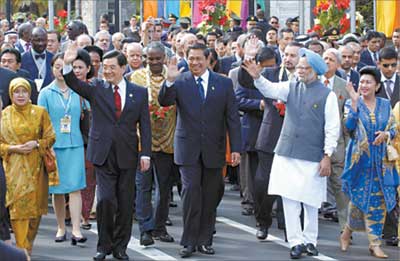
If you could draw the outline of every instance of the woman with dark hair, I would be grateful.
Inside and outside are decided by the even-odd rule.
[[[215,49],[213,48],[208,48],[209,54],[208,59],[209,63],[208,67],[211,71],[216,72],[220,71],[219,70],[219,62],[218,55]]]
[[[353,231],[366,231],[368,235],[370,254],[382,259],[388,257],[381,248],[382,234],[386,212],[390,212],[396,206],[396,188],[399,183],[399,177],[395,167],[395,161],[388,161],[387,144],[396,136],[396,124],[392,111],[390,101],[375,96],[379,89],[381,76],[379,71],[375,67],[367,66],[360,71],[360,78],[358,92],[357,94],[350,82],[346,88],[351,98],[345,104],[345,126],[350,133],[351,138],[347,147],[345,164],[345,168],[342,177],[343,191],[350,197],[348,220],[340,238],[341,250],[346,251],[350,244],[351,236]]]
[[[59,172],[60,182],[59,186],[51,186],[49,191],[53,196],[53,205],[57,219],[58,227],[55,242],[62,242],[67,240],[67,235],[64,222],[65,218],[65,199],[64,194],[69,194],[69,208],[71,216],[72,228],[71,242],[74,246],[77,243],[83,243],[87,240],[82,234],[80,230],[80,224],[82,204],[81,192],[86,186],[85,172],[84,149],[82,135],[80,128],[81,107],[82,101],[79,95],[70,89],[65,83],[61,70],[63,63],[63,54],[58,54],[53,57],[52,64],[53,72],[55,79],[50,85],[41,90],[38,100],[38,104],[44,107],[48,111],[56,133],[56,142],[54,145]],[[78,78],[85,80],[87,76],[92,74],[92,68],[89,55],[85,50],[81,49],[78,53],[78,57],[73,64],[73,69]]]

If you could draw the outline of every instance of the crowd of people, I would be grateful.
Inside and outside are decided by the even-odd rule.
[[[338,28],[332,28],[322,36],[315,33],[299,34],[299,17],[288,19],[283,26],[277,16],[266,18],[262,10],[258,10],[256,16],[247,16],[245,29],[241,27],[241,17],[230,17],[230,28],[225,32],[216,27],[204,35],[191,25],[190,18],[170,14],[167,19],[150,17],[140,24],[137,16],[132,16],[128,26],[117,33],[107,15],[101,15],[98,32],[91,36],[81,19],[70,20],[64,33],[47,29],[46,20],[0,21],[0,91],[2,104],[0,142],[1,169],[0,174],[0,250],[6,261],[30,259],[42,215],[47,214],[50,195],[56,217],[55,243],[71,240],[72,245],[85,244],[87,238],[82,231],[91,229],[91,214],[97,219],[98,241],[94,260],[103,260],[110,254],[121,260],[128,260],[127,249],[135,218],[139,225],[141,246],[150,246],[157,240],[170,243],[176,240],[167,232],[169,209],[174,203],[173,188],[176,184],[181,199],[183,224],[179,255],[184,259],[197,252],[207,255],[217,254],[213,246],[217,208],[223,197],[226,183],[230,183],[229,189],[240,190],[242,215],[254,216],[257,226],[256,240],[266,240],[274,215],[290,247],[290,258],[297,259],[303,255],[318,256],[318,219],[324,217],[339,223],[338,244],[343,252],[351,246],[353,231],[367,231],[370,254],[380,259],[388,257],[381,248],[383,240],[390,247],[398,247],[399,208],[400,134],[400,28],[393,30],[390,44],[385,34],[371,30],[362,35],[355,33],[340,35]],[[15,243],[21,251],[12,248],[10,232],[14,233]],[[72,230],[67,234],[66,224],[72,225]]]

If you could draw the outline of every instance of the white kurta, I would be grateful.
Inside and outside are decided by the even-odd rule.
[[[327,188],[326,177],[321,177],[319,174],[320,163],[291,158],[275,154],[270,175],[268,193],[278,195],[319,208],[322,202],[326,201]],[[325,135],[325,139],[324,152],[329,155],[333,153],[337,145],[337,140],[339,139],[340,127],[340,116],[337,102],[337,98],[334,92],[330,92],[327,98],[325,109],[325,123],[324,127]],[[266,97],[286,101],[289,94],[289,82],[272,83],[262,76],[255,81],[256,88]]]

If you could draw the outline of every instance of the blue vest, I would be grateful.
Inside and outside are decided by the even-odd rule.
[[[330,93],[330,89],[324,86],[318,79],[311,83],[302,85],[298,82],[291,82],[290,89],[286,105],[286,111],[282,130],[275,151],[276,155],[315,162],[320,162],[324,155],[325,133],[324,129],[325,121],[325,106],[327,97]]]

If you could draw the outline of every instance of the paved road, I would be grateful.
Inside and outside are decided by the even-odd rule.
[[[215,256],[208,256],[196,253],[188,260],[289,260],[289,247],[283,240],[284,236],[282,230],[278,230],[275,222],[270,230],[269,237],[264,241],[258,241],[255,236],[255,218],[241,215],[240,201],[238,192],[226,191],[224,198],[218,210],[218,216],[216,228],[217,232],[214,240]],[[37,238],[34,246],[32,260],[91,260],[96,251],[96,227],[84,232],[89,241],[83,246],[71,246],[70,242],[54,243],[54,238],[56,230],[56,223],[54,214],[50,213],[43,217]],[[320,219],[320,235],[318,248],[320,252],[319,257],[303,257],[302,260],[377,260],[370,256],[367,248],[368,244],[366,234],[360,233],[354,233],[353,245],[347,253],[341,253],[337,239],[339,234],[338,223]],[[132,260],[181,260],[178,254],[180,247],[178,243],[163,243],[158,241],[152,247],[141,247],[138,242],[139,235],[137,224],[134,224],[133,235],[127,253]],[[174,225],[167,228],[171,234],[178,242],[182,231],[182,226],[180,202],[178,202],[178,207],[170,209],[170,217]],[[384,251],[390,256],[389,260],[400,260],[400,249],[396,247],[385,247]],[[112,260],[112,256],[108,256],[108,260]]]

